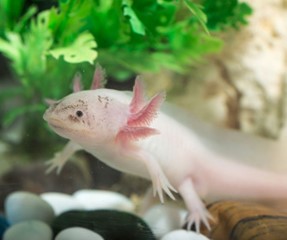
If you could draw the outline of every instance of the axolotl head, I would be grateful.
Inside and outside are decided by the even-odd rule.
[[[43,117],[48,123],[51,128],[59,135],[69,139],[80,144],[90,143],[95,144],[100,144],[114,139],[119,130],[127,121],[128,109],[128,105],[118,101],[116,92],[115,90],[101,89],[94,90],[80,91],[71,94],[58,101],[51,101],[49,107],[46,111]]]
[[[90,90],[82,91],[81,82],[81,78],[76,75],[74,79],[73,90],[75,92],[58,101],[50,100],[48,102],[50,106],[46,111],[43,117],[54,131],[62,137],[67,138],[80,145],[87,147],[92,147],[95,145],[103,145],[111,143],[111,141],[125,143],[145,138],[160,133],[157,129],[150,127],[151,122],[157,115],[160,106],[164,100],[165,96],[163,92],[158,93],[148,101],[145,101],[143,85],[139,77],[136,78],[132,96],[126,94],[125,92],[103,88],[106,81],[104,70],[97,64]]]

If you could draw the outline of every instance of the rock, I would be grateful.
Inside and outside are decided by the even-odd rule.
[[[80,227],[71,227],[73,228],[68,228],[62,231],[56,236],[55,240],[80,240],[78,239],[85,240],[104,240],[100,235],[90,230]]]
[[[71,161],[68,165],[67,163],[61,172],[62,173],[57,175],[56,171],[49,174],[44,174],[48,167],[42,162],[38,163],[32,162],[28,165],[22,166],[16,166],[12,168],[7,172],[0,176],[1,193],[0,202],[0,210],[4,210],[4,204],[3,202],[6,197],[13,192],[18,191],[25,191],[34,193],[38,194],[46,192],[60,192],[68,194],[71,194],[79,189],[85,189],[91,187],[91,183],[79,166]],[[23,157],[21,154],[20,156],[12,154],[14,161],[20,161]],[[10,155],[5,155],[3,161],[10,161],[11,163]],[[3,171],[2,166],[2,161],[1,164],[1,171]]]
[[[40,221],[33,220],[31,221],[26,221],[19,223],[16,224],[12,226],[4,233],[3,240],[52,240],[52,231],[50,227],[46,224]]]
[[[75,227],[81,227],[89,229],[101,235],[104,239],[111,240],[125,239],[126,240],[156,240],[154,235],[146,223],[142,219],[138,217],[133,214],[126,212],[114,210],[95,210],[93,211],[72,211],[66,212],[57,217],[52,224],[52,228],[56,236],[60,231],[68,228]]]
[[[45,222],[50,225],[55,216],[54,212],[51,206],[45,201],[38,196],[34,194],[28,192],[24,192],[18,191],[20,192],[15,192],[11,194],[6,198],[5,203],[5,211],[7,219],[9,223],[14,224],[22,221],[33,220],[37,220]]]
[[[194,232],[192,231],[181,230],[177,230],[169,233],[162,237],[161,240],[209,240],[209,239],[202,235]]]
[[[82,204],[70,195],[66,194],[53,192],[48,192],[50,193],[44,193],[40,195],[42,199],[43,199],[52,206],[53,209],[56,215],[58,215],[64,212],[71,210],[83,210],[84,208],[83,204]]]
[[[0,215],[0,238],[1,240],[4,233],[9,226],[9,225],[5,217]]]
[[[184,219],[187,215],[187,211],[177,207],[174,207],[166,205],[156,205],[151,208],[144,214],[143,218],[150,227],[158,239],[173,230],[180,229],[181,227],[184,223]]]
[[[82,190],[75,192],[73,195],[75,199],[76,199],[84,205],[85,209],[89,210],[102,209],[112,209],[132,212],[135,208],[133,203],[132,203],[130,199],[123,195],[115,192],[100,190]]]

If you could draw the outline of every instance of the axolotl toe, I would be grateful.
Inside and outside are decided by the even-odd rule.
[[[75,151],[86,150],[113,168],[151,180],[155,196],[157,193],[162,203],[164,199],[164,193],[174,200],[174,193],[179,193],[182,197],[190,214],[188,218],[188,228],[194,223],[197,231],[199,231],[201,221],[209,229],[209,221],[212,217],[207,210],[201,199],[220,199],[225,198],[257,200],[266,200],[287,199],[287,177],[283,175],[240,163],[235,160],[250,161],[258,159],[265,163],[278,155],[281,150],[275,143],[264,139],[252,137],[242,134],[211,128],[191,118],[189,125],[177,120],[177,114],[167,113],[160,108],[166,96],[162,92],[157,94],[147,101],[144,96],[144,91],[142,83],[139,78],[136,79],[132,95],[122,91],[103,88],[104,76],[103,70],[98,66],[95,72],[91,90],[82,91],[78,77],[74,83],[74,92],[58,101],[48,100],[50,106],[44,114],[44,118],[55,132],[61,136],[70,140],[63,150],[55,155],[53,159],[49,161],[49,172],[55,169],[59,172],[66,162]]]

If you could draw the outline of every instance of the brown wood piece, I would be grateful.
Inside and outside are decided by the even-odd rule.
[[[287,240],[287,214],[279,211],[259,204],[247,202],[227,201],[221,201],[209,205],[208,208],[215,220],[214,222],[211,222],[211,232],[206,229],[202,229],[202,233],[213,240]]]

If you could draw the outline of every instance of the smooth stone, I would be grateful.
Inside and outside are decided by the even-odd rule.
[[[186,215],[187,215],[187,211],[181,208],[176,207],[167,204],[163,205],[156,205],[150,208],[143,216],[143,218],[150,227],[158,239],[162,237],[164,235],[174,230],[179,229],[181,228],[184,223]]]
[[[80,227],[71,227],[73,228],[68,228],[62,231],[56,236],[55,240],[80,240],[78,239],[85,240],[105,240],[100,235],[90,230]]]
[[[24,221],[33,220],[37,220],[42,221],[48,224],[50,224],[54,218],[55,214],[51,206],[45,201],[38,196],[38,195],[27,192],[23,192],[19,191],[20,192],[15,192],[9,195],[5,200],[4,207],[6,216],[9,223],[14,224]]]
[[[16,224],[12,226],[4,233],[3,240],[52,240],[53,234],[51,229],[46,223],[39,221],[34,220],[30,221],[26,221],[19,223]]]
[[[45,193],[44,193],[39,196],[47,202],[47,203],[51,205],[54,211],[57,216],[64,212],[71,210],[81,210],[85,209],[83,205],[73,197],[70,195],[62,193],[51,192]]]
[[[5,217],[0,215],[0,239],[2,239],[2,237],[5,231],[8,229],[9,225],[9,224],[6,218]]]
[[[135,207],[131,200],[129,199],[125,196],[121,194],[110,191],[98,190],[80,190],[76,192],[73,195],[76,199],[84,205],[87,210],[106,209],[112,209],[133,212]]]
[[[154,235],[146,223],[140,218],[133,214],[127,212],[115,210],[105,210],[83,211],[75,211],[77,210],[63,213],[56,218],[52,224],[52,228],[56,236],[60,231],[61,231],[67,228],[74,227],[82,227],[93,231],[101,235],[104,239],[111,240],[125,239],[126,240],[156,240]]]
[[[192,231],[182,230],[175,230],[177,231],[173,231],[165,235],[160,239],[162,240],[211,240],[198,233]]]
[[[70,194],[80,189],[86,189],[90,187],[92,183],[87,178],[82,169],[75,163],[71,162],[65,165],[60,174],[56,174],[56,170],[49,174],[44,174],[48,167],[42,162],[34,162],[30,164],[23,166],[16,166],[7,171],[0,175],[1,194],[0,203],[0,210],[5,210],[1,207],[4,206],[4,200],[7,196],[13,192],[18,191],[24,191],[28,192],[41,193],[49,191],[61,192]],[[4,167],[0,156],[1,167],[2,171]],[[6,159],[9,160],[8,154]]]

